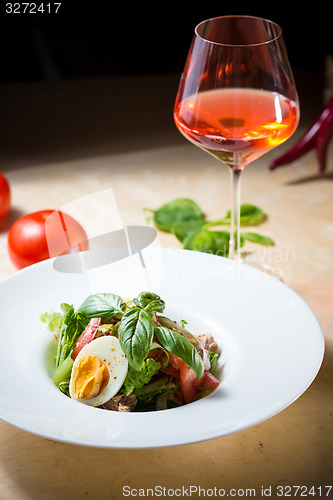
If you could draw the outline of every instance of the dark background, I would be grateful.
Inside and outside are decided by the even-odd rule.
[[[321,2],[299,3],[296,7],[294,2],[268,2],[264,4],[242,3],[227,8],[223,2],[210,2],[208,7],[199,3],[196,8],[192,2],[171,2],[139,3],[83,0],[79,1],[63,0],[57,14],[40,13],[36,14],[6,14],[6,0],[0,0],[0,45],[1,49],[0,82],[10,82],[35,81],[53,78],[75,78],[120,75],[181,72],[195,26],[206,18],[229,14],[239,14],[256,15],[270,19],[281,25],[293,69],[311,69],[322,71],[325,63],[325,54],[332,53],[333,23],[327,4]]]

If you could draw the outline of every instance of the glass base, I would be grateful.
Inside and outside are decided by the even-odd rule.
[[[252,252],[243,250],[240,253],[237,258],[233,259],[237,261],[258,269],[264,272],[281,281],[283,281],[282,275],[283,275],[282,269],[279,267],[270,263],[265,262],[264,260],[260,259],[256,252]]]

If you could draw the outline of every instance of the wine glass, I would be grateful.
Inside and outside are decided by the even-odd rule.
[[[190,141],[228,166],[231,173],[231,218],[229,252],[229,257],[235,260],[241,261],[240,243],[240,213],[241,175],[245,166],[288,139],[296,130],[299,120],[299,101],[282,34],[281,28],[272,21],[252,16],[231,15],[208,19],[197,25],[185,66],[180,81],[174,108],[174,121],[180,132]]]

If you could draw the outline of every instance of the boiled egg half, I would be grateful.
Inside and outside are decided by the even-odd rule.
[[[92,406],[99,406],[110,400],[120,389],[123,384],[127,374],[128,368],[128,361],[120,346],[119,340],[115,337],[111,336],[103,336],[93,340],[82,348],[74,361],[70,380],[69,389],[70,397],[82,403]]]

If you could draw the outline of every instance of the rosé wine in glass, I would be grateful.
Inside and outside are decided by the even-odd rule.
[[[205,20],[197,26],[179,86],[174,109],[174,120],[179,130],[189,141],[217,158],[230,168],[232,187],[232,210],[229,252],[229,257],[240,260],[240,186],[241,174],[245,166],[290,138],[297,128],[299,121],[299,101],[292,73],[290,68],[280,27],[271,21],[251,16],[224,16]]]

